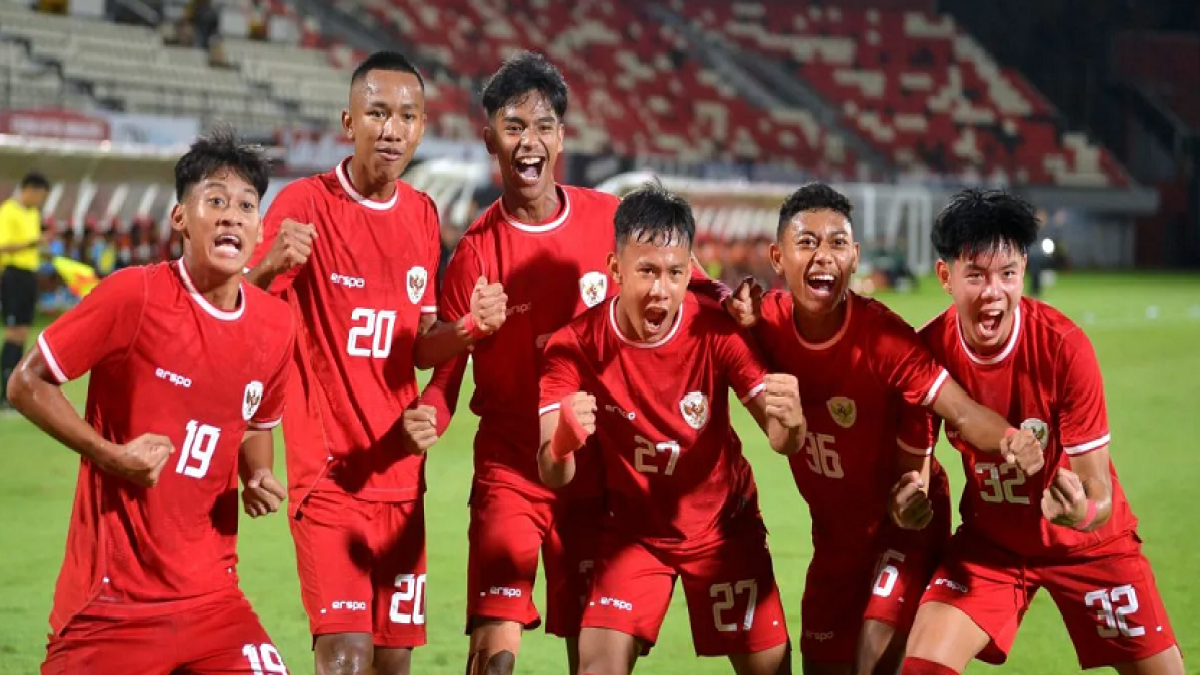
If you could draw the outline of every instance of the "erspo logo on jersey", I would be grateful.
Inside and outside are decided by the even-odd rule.
[[[330,281],[336,285],[354,289],[361,289],[365,288],[365,279],[360,277],[353,277],[341,274],[335,272],[331,274]]]
[[[167,380],[173,384],[179,386],[186,388],[190,388],[192,384],[192,379],[173,373],[162,368],[157,368],[155,372],[156,377]]]

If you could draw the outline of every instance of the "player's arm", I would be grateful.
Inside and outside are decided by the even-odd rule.
[[[273,474],[274,460],[273,432],[269,429],[251,429],[246,432],[240,448],[239,471],[243,486],[243,504],[245,512],[252,517],[264,516],[277,511],[286,496],[286,489]]]
[[[415,365],[422,370],[435,367],[465,352],[475,343],[494,333],[503,323],[507,314],[507,297],[501,284],[488,282],[485,272],[486,268],[481,255],[470,236],[464,236],[457,245],[444,274],[440,300],[438,304],[439,320],[429,328],[428,332],[418,338],[414,354]]]
[[[934,413],[958,429],[965,441],[982,452],[1002,454],[1006,462],[1018,465],[1026,474],[1035,474],[1044,464],[1043,449],[1031,430],[1016,430],[1000,415],[975,401],[943,370],[944,380],[935,394],[930,406]]]
[[[312,252],[317,235],[313,220],[316,216],[314,198],[300,180],[280,191],[263,218],[262,241],[258,243],[249,261],[246,277],[251,283],[265,290],[279,291],[288,284],[298,271],[307,261]]]
[[[1043,493],[1042,508],[1045,517],[1055,524],[1087,532],[1093,531],[1104,525],[1112,515],[1112,488],[1110,468],[1110,456],[1108,445],[1070,457],[1070,469],[1060,468],[1051,483]]]
[[[799,451],[802,447],[807,427],[799,396],[797,379],[791,374],[768,374],[764,376],[761,391],[754,393],[743,403],[766,435],[773,450],[781,455],[791,455]]]
[[[932,505],[928,498],[935,435],[931,415],[924,407],[904,405],[902,410],[897,431],[896,446],[896,464],[900,476],[890,492],[889,514],[893,521],[902,528],[916,530],[924,528],[933,518]]]
[[[575,470],[574,453],[582,447],[589,436],[595,432],[595,420],[596,404],[594,396],[583,392],[575,392],[566,396],[557,404],[545,407],[540,412],[541,442],[538,457],[539,475],[543,483],[555,490],[573,481]]]

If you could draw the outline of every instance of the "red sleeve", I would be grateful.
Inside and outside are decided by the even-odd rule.
[[[1058,359],[1057,387],[1060,401],[1058,427],[1064,452],[1069,455],[1080,455],[1109,445],[1110,437],[1102,377],[1092,344],[1082,330],[1076,329],[1065,337]]]
[[[885,316],[877,329],[868,330],[867,336],[874,343],[869,351],[873,356],[873,366],[878,376],[901,395],[906,403],[913,405],[930,406],[948,379],[948,372],[936,362],[916,332],[899,318]],[[877,311],[870,307],[864,307],[864,311]]]
[[[288,335],[280,360],[265,386],[261,404],[248,424],[249,428],[262,430],[274,428],[281,422],[285,408],[286,390],[291,369],[291,359],[295,343],[295,327],[289,314]]]
[[[581,390],[582,378],[579,362],[581,351],[578,341],[572,329],[568,326],[554,333],[546,345],[541,366],[540,381],[539,416],[558,409],[563,398],[570,394]]]
[[[441,255],[441,244],[440,221],[436,205],[431,198],[425,195],[428,205],[428,216],[427,227],[430,238],[428,250],[429,256],[426,262],[426,266],[429,271],[427,276],[428,280],[421,301],[420,311],[422,315],[431,314],[435,316],[438,312],[436,283],[437,273]]]
[[[470,300],[477,279],[484,274],[483,261],[472,236],[464,236],[459,242],[447,266],[443,279],[440,303],[438,310],[441,321],[454,322],[470,312]]]
[[[42,332],[37,341],[38,346],[54,377],[60,384],[80,377],[102,362],[111,359],[117,361],[124,359],[133,343],[140,325],[147,298],[147,268],[137,267],[114,273],[104,279],[74,308],[65,313]]]
[[[309,181],[302,179],[293,182],[282,189],[272,202],[262,221],[262,242],[257,245],[247,265],[247,269],[252,269],[258,265],[270,250],[284,220],[290,219],[303,223],[312,223],[315,216],[314,199],[306,185]],[[275,277],[271,284],[269,291],[275,295],[279,295],[290,286],[300,268],[296,267]]]
[[[901,412],[897,428],[897,444],[911,454],[924,456],[933,454],[934,438],[934,425],[933,416],[927,407],[907,404],[901,406]]]
[[[420,403],[432,406],[436,412],[436,429],[440,437],[449,425],[455,413],[463,379],[468,361],[468,355],[463,353],[448,361],[436,366],[430,380],[421,394]]]
[[[763,360],[756,347],[749,343],[743,333],[737,329],[732,320],[722,316],[726,321],[721,321],[715,332],[718,355],[718,361],[724,369],[728,381],[741,402],[745,404],[765,389],[764,378],[767,373]]]

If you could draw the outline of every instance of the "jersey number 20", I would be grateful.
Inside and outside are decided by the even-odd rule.
[[[347,349],[348,354],[352,356],[371,358],[386,358],[390,353],[396,317],[396,310],[378,310],[367,308],[355,308],[352,313],[353,326],[349,330]]]

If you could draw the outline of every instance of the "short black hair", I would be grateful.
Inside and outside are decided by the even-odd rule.
[[[29,171],[22,179],[19,185],[20,188],[30,188],[50,190],[50,182],[44,175],[36,171]]]
[[[780,208],[777,230],[777,237],[781,237],[797,214],[807,211],[822,210],[832,210],[844,216],[847,221],[851,221],[853,206],[847,197],[828,185],[820,182],[812,182],[804,185],[789,195]]]
[[[1039,224],[1034,208],[1030,203],[1004,190],[970,188],[957,193],[935,219],[931,235],[933,247],[942,260],[951,261],[1003,248],[1011,248],[1025,255],[1036,240]]]
[[[423,93],[425,89],[424,79],[415,65],[402,53],[395,51],[378,51],[371,54],[356,67],[351,78],[351,87],[357,84],[371,72],[377,70],[382,70],[411,73],[415,76]]]
[[[266,193],[270,173],[269,162],[256,147],[239,143],[231,129],[220,127],[197,139],[175,165],[176,199],[182,202],[190,189],[200,182],[222,170],[232,171],[251,184],[260,198]]]
[[[695,220],[691,206],[684,198],[655,183],[649,183],[624,196],[614,216],[615,244],[618,251],[629,241],[644,242],[659,246],[666,246],[683,242],[690,249],[695,238]]]
[[[539,93],[546,98],[560,121],[564,118],[568,107],[569,88],[560,71],[542,54],[529,51],[520,51],[505,61],[501,66],[488,80],[482,89],[481,102],[489,119],[500,109],[523,98],[533,92]]]

